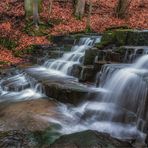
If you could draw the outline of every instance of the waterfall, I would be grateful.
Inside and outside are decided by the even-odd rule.
[[[130,65],[126,65],[127,67],[116,70],[115,71],[114,73],[113,73],[108,76],[105,76],[110,78],[105,78],[105,82],[106,83],[102,84],[103,88],[107,90],[109,92],[107,93],[102,95],[102,102],[105,102],[112,103],[117,106],[119,106],[129,111],[133,112],[137,116],[138,120],[134,121],[136,122],[140,119],[145,120],[146,120],[144,116],[145,112],[146,103],[147,101],[148,87],[147,80],[146,82],[145,77],[148,73],[148,55],[144,55],[138,60],[134,63]],[[111,120],[113,119],[115,115],[113,114],[110,118],[109,120]],[[104,74],[107,75],[106,69]],[[114,109],[112,110],[115,110],[117,112],[119,111]],[[104,77],[103,74],[102,77]]]
[[[79,42],[76,44],[78,45],[76,45],[71,48],[71,52],[67,53],[66,53],[60,58],[56,60],[51,62],[51,60],[45,62],[44,65],[46,68],[52,72],[55,71],[53,72],[58,72],[59,75],[59,72],[66,75],[71,72],[70,71],[71,67],[76,64],[80,64],[82,61],[85,53],[85,49],[86,50],[91,47],[96,43],[100,42],[100,37],[82,37],[84,38],[80,38]]]
[[[40,115],[38,116],[44,120],[47,120],[51,123],[61,125],[61,129],[58,130],[62,134],[67,134],[81,131],[90,129],[91,130],[96,130],[100,132],[108,133],[112,136],[121,139],[137,139],[142,141],[145,138],[144,129],[146,123],[145,121],[148,115],[147,103],[148,87],[148,55],[144,55],[138,60],[132,64],[108,64],[104,66],[101,71],[98,75],[99,82],[99,86],[95,89],[94,86],[86,86],[90,92],[95,90],[95,98],[90,98],[77,106],[73,106],[68,104],[57,103],[57,108],[56,112],[57,116],[49,117],[48,114]],[[34,99],[43,97],[44,91],[43,87],[41,83],[53,78],[58,75],[59,76],[52,80],[58,82],[58,77],[62,78],[63,81],[68,78],[72,67],[76,64],[82,64],[85,51],[91,47],[96,43],[100,42],[100,37],[96,36],[92,37],[83,37],[72,47],[70,52],[65,53],[62,57],[55,60],[49,60],[45,61],[43,65],[35,67],[31,67],[26,69],[3,77],[0,81],[0,102],[6,101],[8,100],[13,101],[13,100],[17,101],[21,100]],[[69,80],[74,81],[73,78]]]
[[[24,100],[33,98],[33,99],[42,97],[43,95],[43,88],[41,84],[39,83],[33,78],[29,76],[25,73],[23,72],[21,72],[13,75],[5,76],[4,78],[0,80],[0,102],[7,101],[7,100],[14,101]]]
[[[105,65],[102,72],[101,76],[103,80],[103,84],[102,84],[97,88],[99,93],[98,97],[90,101],[83,102],[83,103],[76,107],[72,107],[64,104],[59,105],[58,110],[59,114],[58,118],[40,117],[52,123],[60,124],[62,128],[61,128],[60,132],[63,134],[67,134],[76,132],[90,129],[95,130],[102,132],[108,133],[114,137],[121,139],[136,139],[140,141],[144,141],[145,135],[143,132],[143,129],[146,123],[145,121],[146,107],[148,87],[147,83],[145,80],[145,78],[148,73],[148,55],[145,55],[135,62],[136,63],[131,64],[115,65],[117,64],[109,65]],[[101,91],[101,96],[99,95]]]

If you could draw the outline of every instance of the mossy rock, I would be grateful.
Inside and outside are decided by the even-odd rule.
[[[0,135],[0,147],[20,147],[33,148],[31,147],[37,148],[44,147],[48,145],[48,146],[52,143],[58,138],[62,135],[56,131],[61,128],[61,126],[56,124],[53,124],[48,128],[43,131],[34,131],[34,132],[26,130],[19,130],[13,131],[15,130],[10,131],[6,131],[2,132],[1,130]]]
[[[0,65],[5,65],[10,63],[6,61],[0,61]]]
[[[8,50],[12,50],[16,48],[17,46],[17,42],[9,38],[5,37],[0,37],[0,45],[1,45],[8,49]]]
[[[48,128],[43,131],[36,131],[31,134],[30,137],[31,138],[34,140],[38,147],[43,147],[48,145],[48,146],[53,143],[56,139],[60,137],[62,135],[58,132],[56,131],[61,128],[61,126],[57,124],[54,124],[52,125]]]
[[[21,147],[19,146],[24,147],[36,147],[36,144],[29,138],[30,132],[26,131],[7,131],[5,132],[0,132],[0,147],[6,148],[7,146],[7,148],[10,147]]]
[[[148,31],[130,31],[129,33],[128,31],[127,43],[125,44],[129,45],[142,46],[148,46]]]
[[[121,26],[112,26],[106,29],[106,31],[113,31],[119,29],[123,30],[124,29],[131,29],[129,26],[125,25]]]
[[[53,148],[61,148],[62,145],[62,148],[111,148],[128,147],[128,148],[132,147],[128,142],[124,142],[119,140],[115,138],[110,137],[108,134],[105,134],[94,131],[88,130],[89,131],[84,131],[67,135],[65,135],[61,137],[53,143],[50,147]]]
[[[147,46],[148,44],[148,31],[141,31],[129,29],[118,29],[114,30],[109,30],[104,33],[101,39],[101,42],[97,44],[96,45],[97,48],[102,49],[107,46],[113,44],[115,44],[117,46],[129,45],[140,46]]]
[[[54,26],[53,25],[53,24],[49,22],[42,22],[40,23],[38,28],[35,26],[33,22],[29,20],[29,21],[26,22],[26,25],[23,31],[29,35],[32,36],[43,36],[48,35],[47,30],[48,29]]]
[[[36,48],[37,50],[37,45],[32,45],[28,46],[26,49],[20,50],[15,50],[13,53],[15,57],[22,57],[24,55],[29,54],[33,54],[37,52]]]
[[[98,52],[97,48],[90,48],[90,49],[85,51],[84,60],[83,64],[86,65],[93,65],[95,61],[95,58]]]
[[[120,55],[125,55],[127,49],[124,47],[122,46],[117,48],[116,47],[115,52],[122,54]]]

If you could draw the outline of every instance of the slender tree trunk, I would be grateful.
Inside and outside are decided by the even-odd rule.
[[[87,25],[86,26],[89,31],[91,28],[91,24],[90,26],[91,22],[91,18],[92,8],[92,0],[89,0],[89,10],[87,20]]]
[[[33,4],[33,0],[24,0],[24,6],[26,19],[28,19],[29,16],[32,16],[33,10],[33,6],[32,8]]]
[[[117,17],[122,19],[125,18],[128,13],[128,9],[132,0],[118,0],[117,5],[115,11],[116,18]]]
[[[50,0],[49,11],[49,15],[52,11],[53,0]]]
[[[33,3],[33,21],[37,28],[38,27],[39,27],[40,18],[39,17],[39,5],[38,0],[34,0]]]
[[[80,20],[82,18],[84,14],[85,6],[86,1],[84,0],[77,0],[76,6],[75,9],[75,16],[79,18]]]

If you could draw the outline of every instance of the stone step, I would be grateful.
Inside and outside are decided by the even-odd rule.
[[[86,97],[88,93],[92,93],[92,95],[96,94],[97,93],[95,90],[91,90],[85,85],[81,84],[76,81],[76,78],[68,76],[60,76],[52,74],[49,74],[46,69],[46,71],[42,70],[44,71],[37,69],[40,67],[29,67],[31,68],[24,69],[24,72],[28,74],[30,76],[34,78],[40,83],[43,85],[44,90],[45,94],[49,97],[57,100],[61,102],[74,104],[75,105],[79,103],[88,98]]]

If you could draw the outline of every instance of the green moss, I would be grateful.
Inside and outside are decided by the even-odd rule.
[[[146,31],[132,31],[128,33],[127,43],[128,45],[143,46],[148,46],[148,32]]]
[[[148,44],[148,39],[147,41],[148,36],[148,32],[144,31],[142,31],[144,32],[135,30],[129,29],[117,29],[113,30],[109,30],[104,33],[101,40],[101,43],[97,44],[96,47],[101,48],[110,44],[115,44],[117,46],[129,45],[140,46],[145,46],[143,45],[147,46]]]
[[[51,19],[47,22],[50,24],[55,25],[60,25],[58,24],[63,23],[63,20],[59,18],[55,19]]]
[[[48,128],[43,131],[37,131],[33,132],[31,136],[38,145],[40,147],[47,145],[49,145],[54,142],[57,138],[59,138],[61,134],[56,131],[56,129],[58,129],[62,127],[56,124],[54,125],[52,125]]]
[[[116,45],[117,45],[121,46],[126,44],[128,33],[128,31],[122,30],[116,30],[115,34],[116,38]]]
[[[120,55],[125,55],[126,50],[127,49],[123,47],[119,47],[115,49],[115,52],[122,54]]]
[[[11,50],[15,49],[17,45],[16,41],[14,41],[9,38],[4,37],[0,37],[0,45],[1,45],[10,50]]]
[[[32,45],[28,46],[26,49],[20,50],[13,51],[15,52],[13,53],[15,57],[22,57],[24,55],[28,54],[32,54],[36,52],[36,45]]]
[[[122,25],[124,26],[113,26],[106,29],[106,31],[113,31],[118,29],[122,30],[125,29],[129,29],[131,28],[127,25]]]
[[[116,36],[115,32],[112,31],[108,31],[104,33],[101,39],[101,42],[110,43],[114,43],[116,40]]]
[[[5,65],[10,63],[6,61],[0,61],[0,65]]]
[[[92,33],[93,32],[91,28],[89,27],[91,26],[87,26],[85,30],[85,33]]]
[[[26,25],[23,31],[29,35],[32,36],[43,36],[48,35],[47,30],[48,29],[54,26],[53,25],[51,22],[45,22],[47,23],[43,22],[42,21],[39,25],[39,28],[38,28],[35,26],[34,25],[32,21],[28,20],[27,22],[26,20]]]

